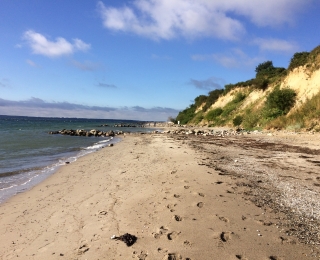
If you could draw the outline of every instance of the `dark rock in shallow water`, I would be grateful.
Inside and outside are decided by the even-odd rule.
[[[88,131],[80,129],[75,130],[69,129],[71,130],[64,129],[63,130],[57,131],[51,131],[47,133],[50,134],[57,134],[75,136],[84,136],[88,137],[92,136],[101,137],[106,137],[110,136],[113,137],[117,135],[122,135],[125,133],[122,131],[117,131],[115,132],[111,130],[112,131],[104,132],[99,130],[93,129]]]

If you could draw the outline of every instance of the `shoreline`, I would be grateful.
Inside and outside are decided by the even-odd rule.
[[[101,139],[84,148],[79,147],[79,151],[75,152],[70,152],[67,158],[58,153],[55,160],[50,161],[50,164],[43,166],[35,166],[32,168],[24,170],[24,175],[29,176],[24,178],[22,184],[20,179],[18,179],[19,183],[11,183],[12,186],[4,188],[0,190],[0,205],[9,199],[17,194],[23,193],[29,190],[38,185],[49,177],[57,172],[59,168],[69,163],[77,160],[82,157],[95,152],[110,144],[114,144],[121,141],[121,137],[116,136],[116,140],[112,137],[106,140]]]
[[[236,170],[253,163],[244,160],[245,157],[258,152],[260,148],[253,145],[271,143],[271,139],[278,143],[289,141],[282,137],[258,136],[223,138],[195,136],[152,134],[137,135],[131,134],[123,137],[121,142],[112,147],[107,147],[83,157],[72,163],[62,166],[55,174],[23,194],[19,194],[0,205],[1,238],[4,242],[0,252],[1,259],[162,259],[212,259],[215,255],[220,259],[314,259],[311,255],[315,247],[299,243],[298,238],[282,232],[285,228],[279,224],[282,212],[277,212],[268,204],[257,206],[246,194],[251,187],[237,184],[253,184],[254,180],[247,180],[243,173],[239,176],[235,174]],[[120,236],[127,233],[137,236],[138,241],[129,248],[123,242],[109,239],[112,235]],[[265,159],[261,159],[265,164],[269,160],[274,163],[277,158],[271,158],[274,147],[268,152],[268,146],[263,146]],[[314,150],[317,145],[311,140]],[[302,138],[300,144],[308,142]],[[235,163],[244,165],[236,168]],[[260,138],[255,144],[253,138]],[[251,151],[249,148],[247,142],[251,142]],[[317,154],[312,160],[316,161]]]

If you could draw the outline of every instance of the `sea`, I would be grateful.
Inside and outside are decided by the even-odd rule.
[[[125,120],[92,119],[78,118],[55,118],[35,117],[13,116],[4,116],[0,115],[0,203],[2,203],[11,197],[17,194],[28,190],[55,173],[60,166],[76,161],[78,158],[99,150],[109,144],[119,142],[121,138],[115,137],[95,137],[73,136],[54,134],[49,134],[50,131],[58,131],[64,129],[79,129],[88,130],[95,129],[103,131],[144,132],[154,131],[154,129],[140,127],[144,122],[139,121]],[[133,126],[134,125],[139,127],[116,127],[120,124]]]

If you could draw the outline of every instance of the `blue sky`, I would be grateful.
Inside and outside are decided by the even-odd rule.
[[[151,120],[159,120],[163,121],[189,106],[197,96],[204,95],[217,88],[223,88],[225,84],[248,80],[255,76],[255,68],[259,63],[269,60],[273,61],[274,66],[286,68],[294,52],[309,51],[320,44],[319,24],[320,2],[316,0],[171,0],[107,0],[99,1],[59,0],[52,1],[46,0],[0,0],[0,114],[10,115],[74,117]]]

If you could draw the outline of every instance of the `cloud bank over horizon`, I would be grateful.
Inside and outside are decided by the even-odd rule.
[[[33,97],[27,100],[17,101],[8,100],[0,98],[0,115],[13,115],[28,116],[51,117],[67,117],[90,118],[113,119],[152,121],[166,121],[169,116],[175,117],[181,111],[173,108],[159,107],[146,108],[138,106],[128,107],[123,107],[93,106],[63,102],[48,102],[38,98]]]

